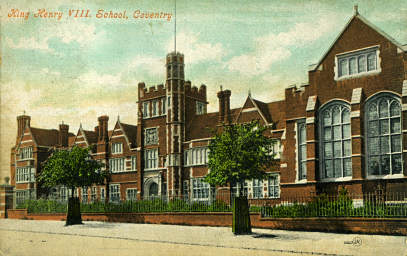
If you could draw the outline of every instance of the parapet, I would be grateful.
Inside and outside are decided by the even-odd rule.
[[[191,86],[191,82],[186,80],[184,85],[185,87],[185,92],[186,96],[188,96],[201,99],[205,101],[206,101],[206,87],[203,83],[199,88],[196,86]]]
[[[144,82],[142,82],[138,84],[139,99],[148,99],[163,96],[167,95],[166,94],[166,89],[163,84],[160,84],[156,86],[151,86],[148,88],[146,88],[146,86]]]

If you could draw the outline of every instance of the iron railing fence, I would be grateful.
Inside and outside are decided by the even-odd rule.
[[[401,217],[407,217],[407,192],[393,192],[383,193],[373,192],[375,193],[353,194],[345,194],[331,195],[323,194],[315,196],[302,196],[288,197],[275,201],[265,202],[261,209],[261,215],[264,217],[281,218],[288,217],[292,218],[301,217],[366,217],[370,218]]]
[[[345,193],[333,195],[311,195],[276,198],[254,198],[249,193],[248,200],[251,212],[260,212],[263,217],[281,218],[286,217],[294,218],[299,217],[377,217],[381,218],[388,217],[407,217],[407,192],[398,192],[390,193],[374,192],[376,193],[355,194]],[[234,195],[232,195],[226,190],[213,192],[195,193],[193,196],[177,195],[170,193],[160,196],[156,196],[146,197],[141,200],[132,200],[122,201],[118,200],[109,202],[100,201],[86,202],[81,202],[81,212],[97,213],[126,212],[144,213],[155,212],[230,212],[232,208],[231,205]],[[27,208],[29,213],[49,213],[66,212],[67,208],[67,201],[40,199],[38,200],[28,200],[17,205],[17,208]]]

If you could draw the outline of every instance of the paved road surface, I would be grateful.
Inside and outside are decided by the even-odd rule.
[[[166,225],[115,223],[93,222],[83,222],[86,224],[65,227],[63,221],[40,221],[0,219],[0,255],[22,256],[29,255],[51,256],[65,255],[74,256],[124,255],[219,255],[223,256],[230,255],[236,256],[245,255],[363,255],[407,256],[407,238],[402,236],[389,236],[342,234],[254,229],[254,235],[234,236],[230,228],[216,227],[201,227]]]

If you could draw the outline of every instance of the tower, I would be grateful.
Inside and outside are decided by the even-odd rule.
[[[184,55],[175,51],[168,54],[166,60],[166,82],[167,112],[166,128],[167,144],[167,178],[168,194],[169,196],[174,195],[181,194],[182,148],[182,142],[184,138],[184,130],[185,126],[184,122],[185,116],[184,112],[185,108],[184,67]]]

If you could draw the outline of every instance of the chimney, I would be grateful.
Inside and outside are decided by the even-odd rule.
[[[219,113],[218,122],[220,123],[224,122],[225,109],[224,108],[225,104],[224,103],[224,92],[221,86],[221,92],[220,90],[217,94],[217,96],[219,100]]]
[[[109,117],[106,115],[102,116],[101,115],[98,119],[98,139],[99,142],[107,142],[108,138],[108,123]]]
[[[59,131],[58,144],[63,147],[67,147],[68,145],[68,137],[69,125],[65,124],[62,122],[63,123],[59,125]]]
[[[25,115],[21,115],[17,117],[18,131],[17,138],[21,137],[21,135],[23,135],[25,128],[26,127],[30,127],[30,116]]]
[[[230,114],[230,101],[231,91],[229,90],[225,90],[224,92],[223,90],[224,98],[224,123],[226,124],[230,124],[231,115]]]

